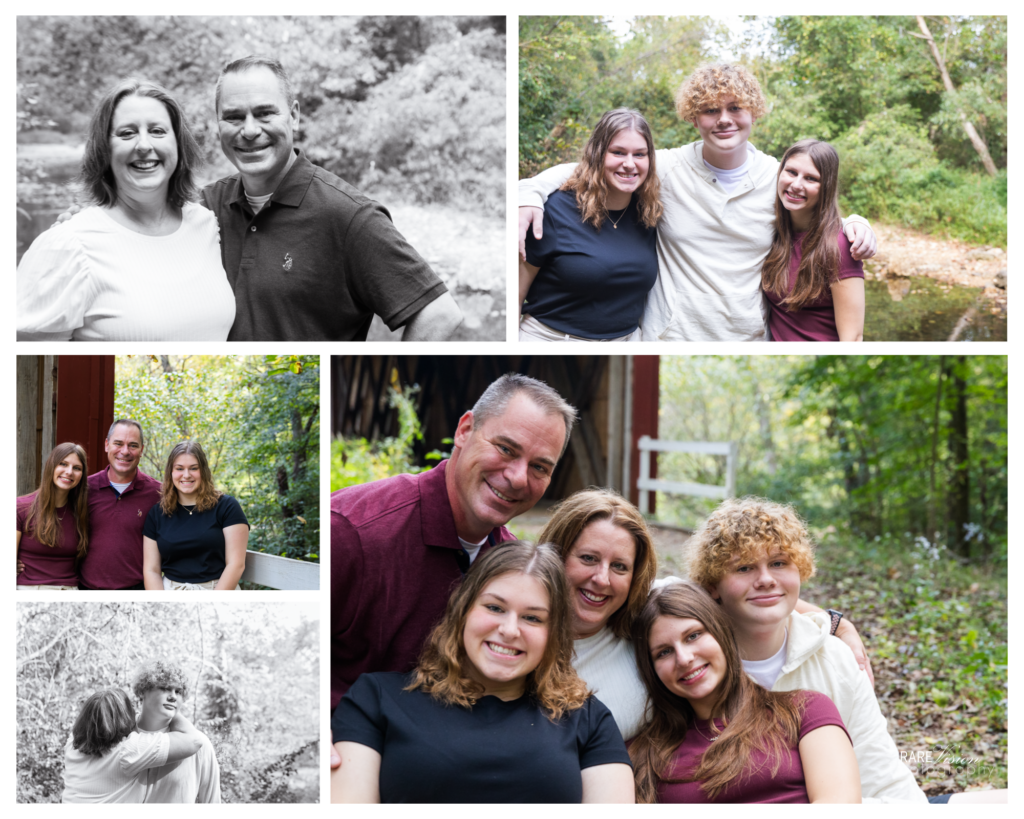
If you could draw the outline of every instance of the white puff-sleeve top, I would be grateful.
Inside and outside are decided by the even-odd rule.
[[[235,317],[235,299],[222,265],[218,224],[214,213],[199,204],[185,204],[179,229],[167,236],[140,235],[115,221],[104,207],[90,207],[40,235],[24,255],[17,271],[17,340],[22,341],[72,340],[99,341],[226,340]]]

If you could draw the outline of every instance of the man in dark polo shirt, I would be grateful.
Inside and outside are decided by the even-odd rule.
[[[444,611],[450,592],[481,551],[512,537],[504,525],[536,504],[547,488],[554,468],[566,447],[577,412],[551,387],[527,376],[509,373],[490,385],[472,409],[459,419],[451,457],[426,473],[399,476],[340,490],[331,496],[331,643],[332,709],[360,674],[375,671],[407,671],[413,667],[429,632]]]
[[[144,448],[143,432],[140,424],[134,420],[118,419],[111,425],[105,444],[109,465],[88,478],[89,499],[89,543],[86,556],[80,564],[81,589],[143,590],[143,528],[148,512],[160,499],[161,483],[140,471],[138,467]]]
[[[223,264],[236,297],[236,318],[228,340],[364,340],[375,312],[392,331],[404,327],[403,341],[444,340],[459,326],[463,316],[444,284],[392,224],[388,211],[335,175],[313,165],[293,144],[299,121],[299,105],[287,75],[277,60],[248,57],[229,63],[218,80],[215,97],[222,151],[240,173],[205,187],[201,201],[218,215]]]

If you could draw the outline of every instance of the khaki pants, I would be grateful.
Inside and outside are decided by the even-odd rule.
[[[214,590],[218,580],[213,580],[202,583],[195,584],[191,583],[174,581],[164,575],[163,582],[164,590],[201,591]]]
[[[624,342],[641,340],[641,332],[640,327],[631,334],[621,337],[605,339],[593,339],[567,334],[549,327],[531,316],[525,314],[520,322],[519,333],[519,341],[538,341],[581,342]]]
[[[69,590],[79,590],[77,586],[42,585],[17,585],[17,590],[62,590],[60,591]]]

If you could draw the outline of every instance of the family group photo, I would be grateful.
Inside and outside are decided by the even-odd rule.
[[[96,590],[200,591],[319,588],[319,356],[17,356],[17,590],[30,592]]]
[[[1005,356],[480,356],[348,356],[331,358],[331,801],[342,803],[998,803],[1007,801],[1008,555],[1007,360]]]
[[[504,16],[420,17],[84,17],[18,16],[17,21],[17,341],[417,341],[505,339],[505,266],[501,258],[505,210],[505,20]],[[160,311],[140,311],[141,304],[161,305]]]
[[[311,803],[319,801],[319,607],[315,604],[41,603],[17,604],[17,802],[22,803]],[[279,684],[287,672],[288,685]]]
[[[1005,341],[1007,337],[1007,18],[990,16],[822,17],[602,17],[520,16],[519,20],[518,291],[519,341]]]

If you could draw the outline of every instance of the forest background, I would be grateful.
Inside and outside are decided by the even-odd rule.
[[[931,795],[973,788],[1007,786],[1008,574],[1008,479],[1007,358],[1003,356],[777,356],[660,356],[659,439],[738,443],[737,495],[757,495],[790,504],[807,520],[817,551],[817,574],[801,591],[812,603],[845,611],[864,636],[876,674],[875,689],[900,752],[957,755],[971,764],[911,764],[923,788]],[[333,489],[431,467],[443,453],[431,453],[420,463],[411,454],[419,426],[415,390],[390,396],[399,418],[399,435],[381,440],[339,439],[332,444],[331,485]],[[686,574],[681,554],[686,538],[718,501],[658,492],[653,530],[661,574]],[[656,465],[659,480],[724,485],[725,457],[659,453]],[[542,501],[535,513],[509,523],[517,537],[536,539],[548,514]]]
[[[220,767],[222,802],[315,802],[319,800],[319,606],[315,604],[243,604],[62,603],[18,603],[17,614],[17,802],[60,802],[63,785],[64,748],[85,698],[99,689],[115,685],[129,692],[135,671],[157,658],[182,665],[191,686],[182,713],[213,742]]]
[[[118,356],[115,360],[115,416],[139,420],[146,434],[141,470],[162,481],[169,451],[178,442],[189,439],[199,441],[206,452],[216,487],[238,500],[250,524],[249,549],[300,560],[319,562],[319,482],[320,372],[318,356],[135,356]]]
[[[206,160],[201,185],[236,172],[221,153],[213,99],[214,84],[223,65],[251,53],[279,58],[289,73],[300,102],[300,124],[295,143],[312,160],[387,206],[397,227],[447,284],[463,311],[466,322],[455,339],[504,338],[505,290],[504,240],[506,136],[505,16],[107,17],[18,16],[17,23],[18,255],[74,198],[65,184],[77,173],[88,122],[96,103],[110,86],[126,76],[140,76],[164,85],[182,105]],[[385,338],[388,331],[377,321],[370,338]]]
[[[937,49],[933,52],[914,16],[747,17],[740,33],[709,17],[632,17],[626,31],[609,17],[519,17],[519,176],[526,177],[554,164],[575,160],[602,112],[617,107],[637,108],[649,119],[657,147],[676,147],[700,138],[694,127],[676,117],[674,99],[678,86],[702,60],[732,58],[752,69],[766,93],[770,112],[755,124],[750,143],[779,159],[788,146],[803,138],[817,138],[833,143],[841,155],[841,203],[845,213],[856,212],[871,219],[1005,249],[1007,240],[1007,18],[966,16],[923,18]],[[949,77],[947,85],[935,57],[936,53]],[[988,161],[979,153],[977,143],[985,143]],[[965,123],[974,130],[976,139],[968,135]]]

